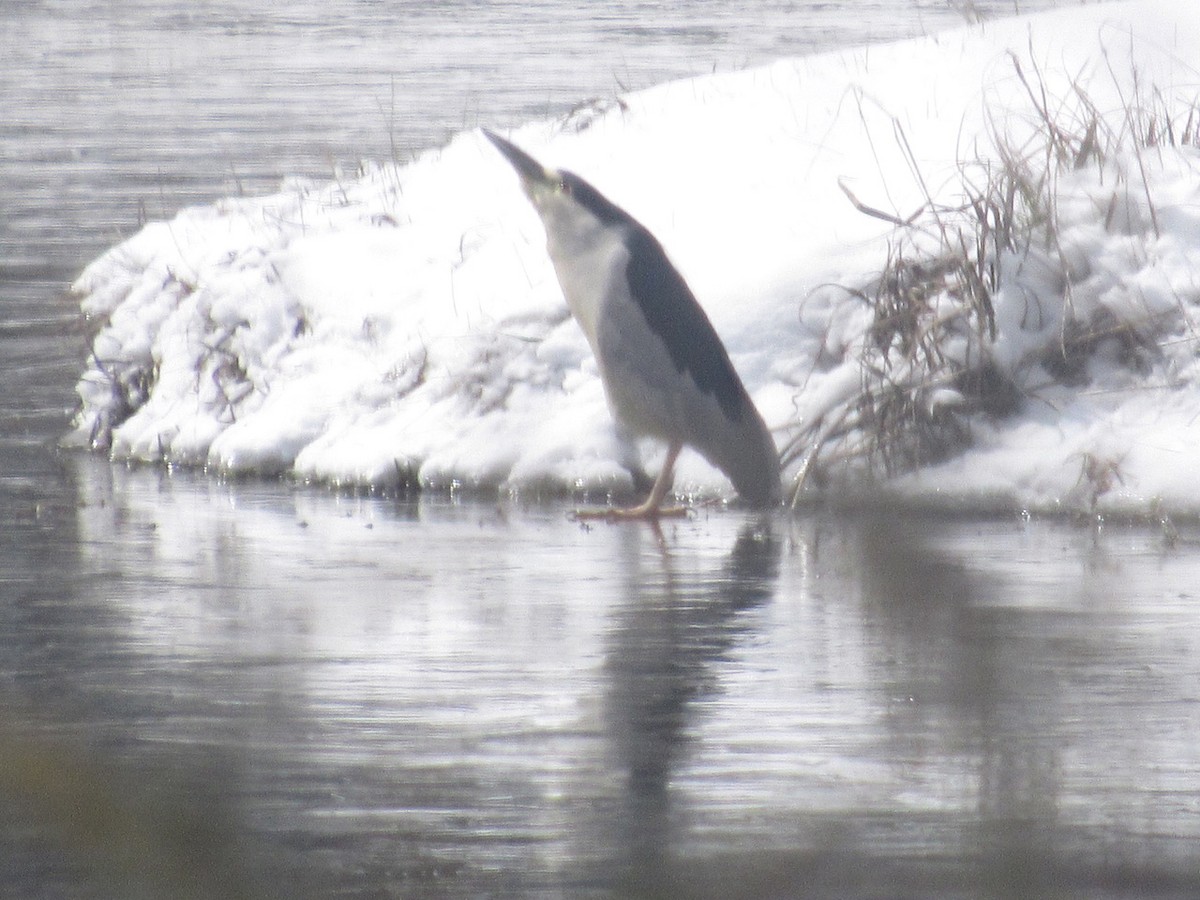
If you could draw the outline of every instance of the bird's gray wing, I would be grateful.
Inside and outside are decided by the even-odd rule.
[[[651,329],[663,342],[677,371],[688,374],[702,392],[714,395],[723,413],[733,422],[741,422],[749,399],[724,347],[710,321],[683,278],[669,261],[658,240],[644,228],[634,226],[627,234],[625,242],[630,254],[627,271],[631,292]]]

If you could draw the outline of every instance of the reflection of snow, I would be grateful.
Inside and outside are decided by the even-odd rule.
[[[121,667],[98,674],[128,711],[137,741],[216,746],[245,756],[236,771],[261,823],[303,836],[383,834],[390,855],[398,830],[439,854],[504,869],[515,855],[541,872],[610,861],[653,830],[681,858],[788,851],[908,864],[966,865],[1007,851],[976,829],[1020,821],[1038,829],[1039,854],[1081,868],[1188,858],[1200,836],[1194,802],[1196,661],[1195,554],[1163,553],[1157,533],[1040,523],[901,521],[786,520],[747,558],[744,543],[771,531],[731,512],[676,523],[662,546],[643,526],[579,529],[556,508],[434,502],[407,505],[259,482],[227,484],[82,460],[79,466],[80,603]],[[636,820],[660,802],[659,820]]]

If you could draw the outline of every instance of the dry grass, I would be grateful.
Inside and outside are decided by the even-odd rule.
[[[971,445],[971,423],[977,416],[1004,417],[1017,412],[1029,388],[1015,372],[1002,370],[990,352],[997,336],[994,300],[1005,278],[1034,252],[1058,270],[1064,310],[1058,343],[1027,364],[1068,385],[1085,377],[1088,359],[1102,346],[1118,345],[1121,362],[1140,372],[1155,352],[1153,317],[1123,321],[1102,310],[1077,315],[1071,293],[1072,273],[1060,243],[1058,198],[1060,177],[1086,169],[1123,183],[1123,192],[1138,191],[1156,236],[1161,230],[1147,175],[1147,155],[1168,146],[1200,146],[1200,104],[1181,105],[1138,83],[1117,114],[1105,113],[1077,81],[1065,96],[1053,96],[1041,71],[1027,72],[1014,54],[1012,68],[1030,101],[1033,117],[1018,137],[995,121],[991,122],[992,159],[959,164],[960,200],[950,205],[934,198],[897,122],[894,132],[925,200],[915,213],[902,218],[866,205],[842,186],[851,203],[862,213],[894,224],[883,269],[865,285],[838,288],[865,305],[870,323],[857,355],[861,386],[853,398],[798,428],[781,452],[785,466],[799,465],[792,499],[846,471],[885,477],[943,460]],[[1116,189],[1104,223],[1110,231],[1122,228]],[[1112,161],[1132,156],[1133,165],[1115,165]]]

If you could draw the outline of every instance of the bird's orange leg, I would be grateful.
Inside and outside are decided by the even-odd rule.
[[[662,503],[673,482],[675,464],[682,447],[682,443],[672,442],[669,446],[662,468],[646,500],[636,507],[586,510],[576,510],[572,517],[577,520],[603,519],[608,521],[643,520],[655,521],[661,518],[676,518],[686,516],[688,512],[688,507],[662,507]]]

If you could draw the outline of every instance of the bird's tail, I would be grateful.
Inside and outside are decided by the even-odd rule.
[[[720,442],[720,452],[709,456],[710,461],[724,472],[736,489],[741,500],[752,506],[760,508],[778,504],[782,497],[780,458],[769,429],[752,405],[748,404],[748,411],[752,414],[744,417],[739,426],[736,440]]]

